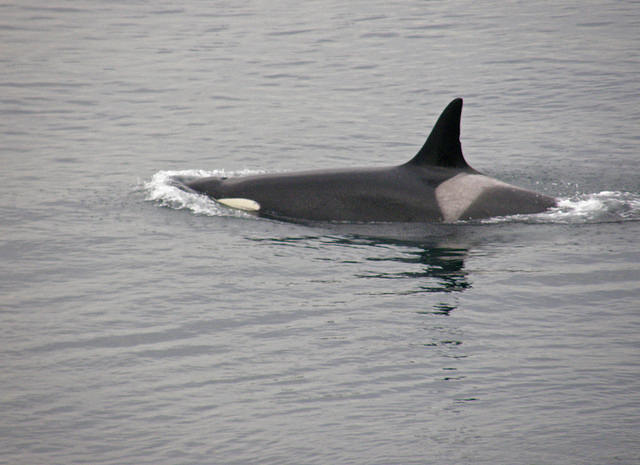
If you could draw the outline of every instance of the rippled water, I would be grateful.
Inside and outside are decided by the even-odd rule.
[[[475,2],[188,2],[181,4],[83,0],[50,5],[30,0],[0,5],[0,232],[0,464],[145,463],[161,464],[306,463],[632,464],[640,461],[640,251],[640,184],[637,176],[640,117],[637,74],[640,67],[640,15],[634,2],[508,2],[493,9]],[[290,224],[257,218],[174,188],[171,176],[255,173],[302,169],[400,164],[414,156],[443,107],[455,96],[463,96],[462,142],[467,162],[488,175],[560,198],[559,207],[548,213],[457,224]]]

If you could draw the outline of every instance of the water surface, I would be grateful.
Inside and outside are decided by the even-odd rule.
[[[637,173],[640,116],[637,84],[640,19],[635,2],[508,2],[495,9],[473,2],[188,2],[180,4],[84,0],[50,5],[29,1],[0,4],[0,225],[0,387],[0,463],[308,464],[467,463],[471,464],[636,463],[640,460],[639,282],[640,190]],[[463,96],[462,142],[467,162],[490,176],[561,198],[560,208],[545,214],[452,225],[298,225],[258,219],[175,189],[169,179],[176,174],[241,174],[287,170],[400,164],[414,155],[447,102]]]

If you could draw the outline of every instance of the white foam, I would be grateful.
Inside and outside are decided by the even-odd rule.
[[[221,170],[208,171],[202,170],[182,170],[178,171],[159,171],[152,176],[151,180],[143,184],[143,189],[146,193],[145,200],[156,202],[161,206],[178,210],[187,209],[198,215],[215,216],[226,216],[249,217],[253,216],[242,211],[224,206],[204,195],[189,191],[180,186],[179,178],[191,178],[216,176],[221,177],[232,177],[260,173],[262,172],[245,170],[232,172]]]
[[[628,192],[610,191],[603,191],[598,193],[586,194],[578,194],[572,197],[560,198],[556,207],[542,213],[527,215],[515,215],[507,217],[492,218],[482,221],[486,223],[513,222],[544,223],[594,223],[636,221],[640,221],[640,195]]]
[[[556,208],[545,214],[555,222],[583,222],[587,223],[633,221],[640,220],[640,196],[629,192],[609,191],[603,191],[598,193],[588,194],[580,194],[570,198],[560,199]]]

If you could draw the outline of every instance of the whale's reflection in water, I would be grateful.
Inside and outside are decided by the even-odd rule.
[[[297,246],[324,251],[324,255],[315,259],[332,260],[342,264],[349,263],[355,265],[354,274],[358,278],[375,280],[402,281],[402,285],[381,285],[376,295],[402,295],[431,294],[432,298],[425,302],[429,308],[418,313],[446,315],[457,308],[456,294],[471,288],[469,273],[465,268],[465,260],[470,252],[460,228],[443,225],[427,231],[415,225],[341,225],[332,225],[328,234],[292,236],[274,238],[252,239],[282,245]],[[441,299],[433,298],[437,294],[443,294]]]
[[[387,290],[383,286],[379,294],[402,294],[406,295],[426,293],[431,294],[451,294],[435,303],[430,310],[419,313],[430,314],[440,314],[447,315],[457,307],[457,301],[453,294],[462,292],[471,287],[468,272],[465,268],[465,262],[468,252],[467,248],[459,246],[445,246],[437,243],[423,244],[393,243],[388,240],[382,241],[376,240],[371,243],[376,246],[385,245],[394,253],[381,256],[370,256],[365,259],[369,262],[384,264],[383,268],[357,274],[359,278],[390,280],[407,280],[411,282],[410,286],[399,289]]]
[[[367,258],[371,261],[376,261],[402,263],[413,266],[411,271],[380,272],[361,275],[362,277],[384,279],[412,279],[418,282],[417,286],[414,291],[409,293],[450,293],[461,292],[471,287],[468,277],[468,273],[463,266],[468,250],[464,248],[455,248],[435,246],[421,246],[422,248],[411,251],[406,251],[402,254],[394,257],[376,258]],[[440,307],[440,313],[447,313],[454,308],[442,303]],[[418,270],[414,269],[416,265],[420,266]]]

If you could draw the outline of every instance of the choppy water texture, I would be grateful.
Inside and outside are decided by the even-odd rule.
[[[505,2],[492,9],[477,2],[111,2],[86,0],[50,3],[25,1],[0,4],[0,393],[0,464],[247,464],[442,464],[634,464],[640,462],[640,231],[639,132],[640,10],[635,2]],[[240,174],[302,169],[400,164],[415,154],[443,107],[456,96],[463,96],[462,145],[469,164],[492,177],[561,198],[558,209],[542,214],[449,225],[296,225],[260,219],[174,188],[172,175]]]

